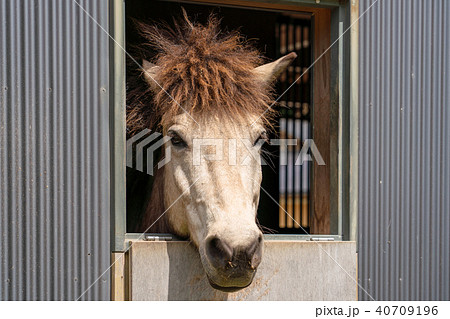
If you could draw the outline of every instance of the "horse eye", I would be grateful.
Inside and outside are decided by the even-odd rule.
[[[171,137],[171,141],[172,145],[179,147],[186,147],[187,145],[185,141],[174,131],[169,131],[168,134],[169,137]]]
[[[262,140],[265,142],[261,144],[265,144],[264,143],[270,144],[270,140],[268,136],[267,132],[262,132],[259,137],[258,137],[254,143],[254,146],[256,146],[260,140]]]

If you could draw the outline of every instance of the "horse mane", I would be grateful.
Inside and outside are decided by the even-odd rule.
[[[171,233],[172,230],[165,215],[164,192],[164,180],[163,176],[164,172],[164,167],[157,170],[155,176],[154,182],[151,195],[147,203],[141,222],[137,225],[136,230],[138,232],[165,233]]]
[[[237,32],[226,33],[219,30],[219,19],[211,15],[205,25],[190,21],[183,9],[184,19],[180,22],[176,22],[173,28],[163,25],[150,25],[140,22],[136,22],[137,29],[145,41],[139,48],[140,55],[160,67],[160,71],[154,78],[163,89],[151,93],[149,84],[144,81],[143,70],[135,75],[141,79],[135,79],[133,83],[128,83],[127,102],[127,130],[132,135],[144,128],[154,128],[160,125],[164,127],[177,115],[187,110],[194,119],[200,119],[207,116],[220,116],[227,115],[236,120],[252,115],[259,117],[263,113],[262,122],[269,125],[273,110],[267,111],[272,98],[270,86],[257,79],[252,70],[263,62],[262,56]],[[146,54],[156,51],[152,58]]]

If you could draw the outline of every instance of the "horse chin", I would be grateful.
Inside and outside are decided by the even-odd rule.
[[[238,291],[247,287],[252,283],[253,279],[253,276],[252,278],[248,284],[244,286],[220,286],[216,284],[207,276],[207,277],[212,288],[213,288],[220,291],[230,293]]]
[[[228,293],[237,291],[245,288],[249,286],[253,281],[256,271],[256,270],[250,272],[246,271],[236,273],[236,272],[232,273],[225,271],[224,273],[220,270],[208,267],[204,267],[208,280],[212,288]]]

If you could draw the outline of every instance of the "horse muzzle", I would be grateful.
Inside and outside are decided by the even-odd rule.
[[[262,233],[258,233],[247,245],[235,247],[231,247],[225,240],[215,236],[211,236],[206,239],[205,251],[205,255],[202,261],[210,283],[213,288],[227,292],[233,292],[244,288],[250,285],[255,275],[257,268],[261,262],[263,245]]]

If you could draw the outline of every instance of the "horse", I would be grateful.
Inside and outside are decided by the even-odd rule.
[[[205,24],[190,21],[185,12],[182,21],[175,23],[175,27],[149,25],[137,21],[139,31],[146,41],[143,46],[158,51],[152,61],[143,58],[140,76],[146,88],[130,88],[127,109],[127,130],[132,133],[144,128],[158,128],[171,139],[167,144],[172,158],[166,165],[156,171],[151,194],[140,227],[148,232],[171,233],[190,240],[198,250],[205,273],[212,287],[221,291],[232,292],[250,286],[261,260],[263,252],[263,236],[257,222],[257,215],[262,177],[261,165],[258,160],[261,150],[261,144],[268,140],[268,135],[275,112],[271,106],[273,99],[273,83],[296,57],[296,53],[291,53],[273,62],[264,61],[260,53],[237,32],[221,32],[218,19],[211,15]],[[222,156],[218,153],[233,154],[233,160],[228,156]],[[206,140],[220,143],[201,143]]]

